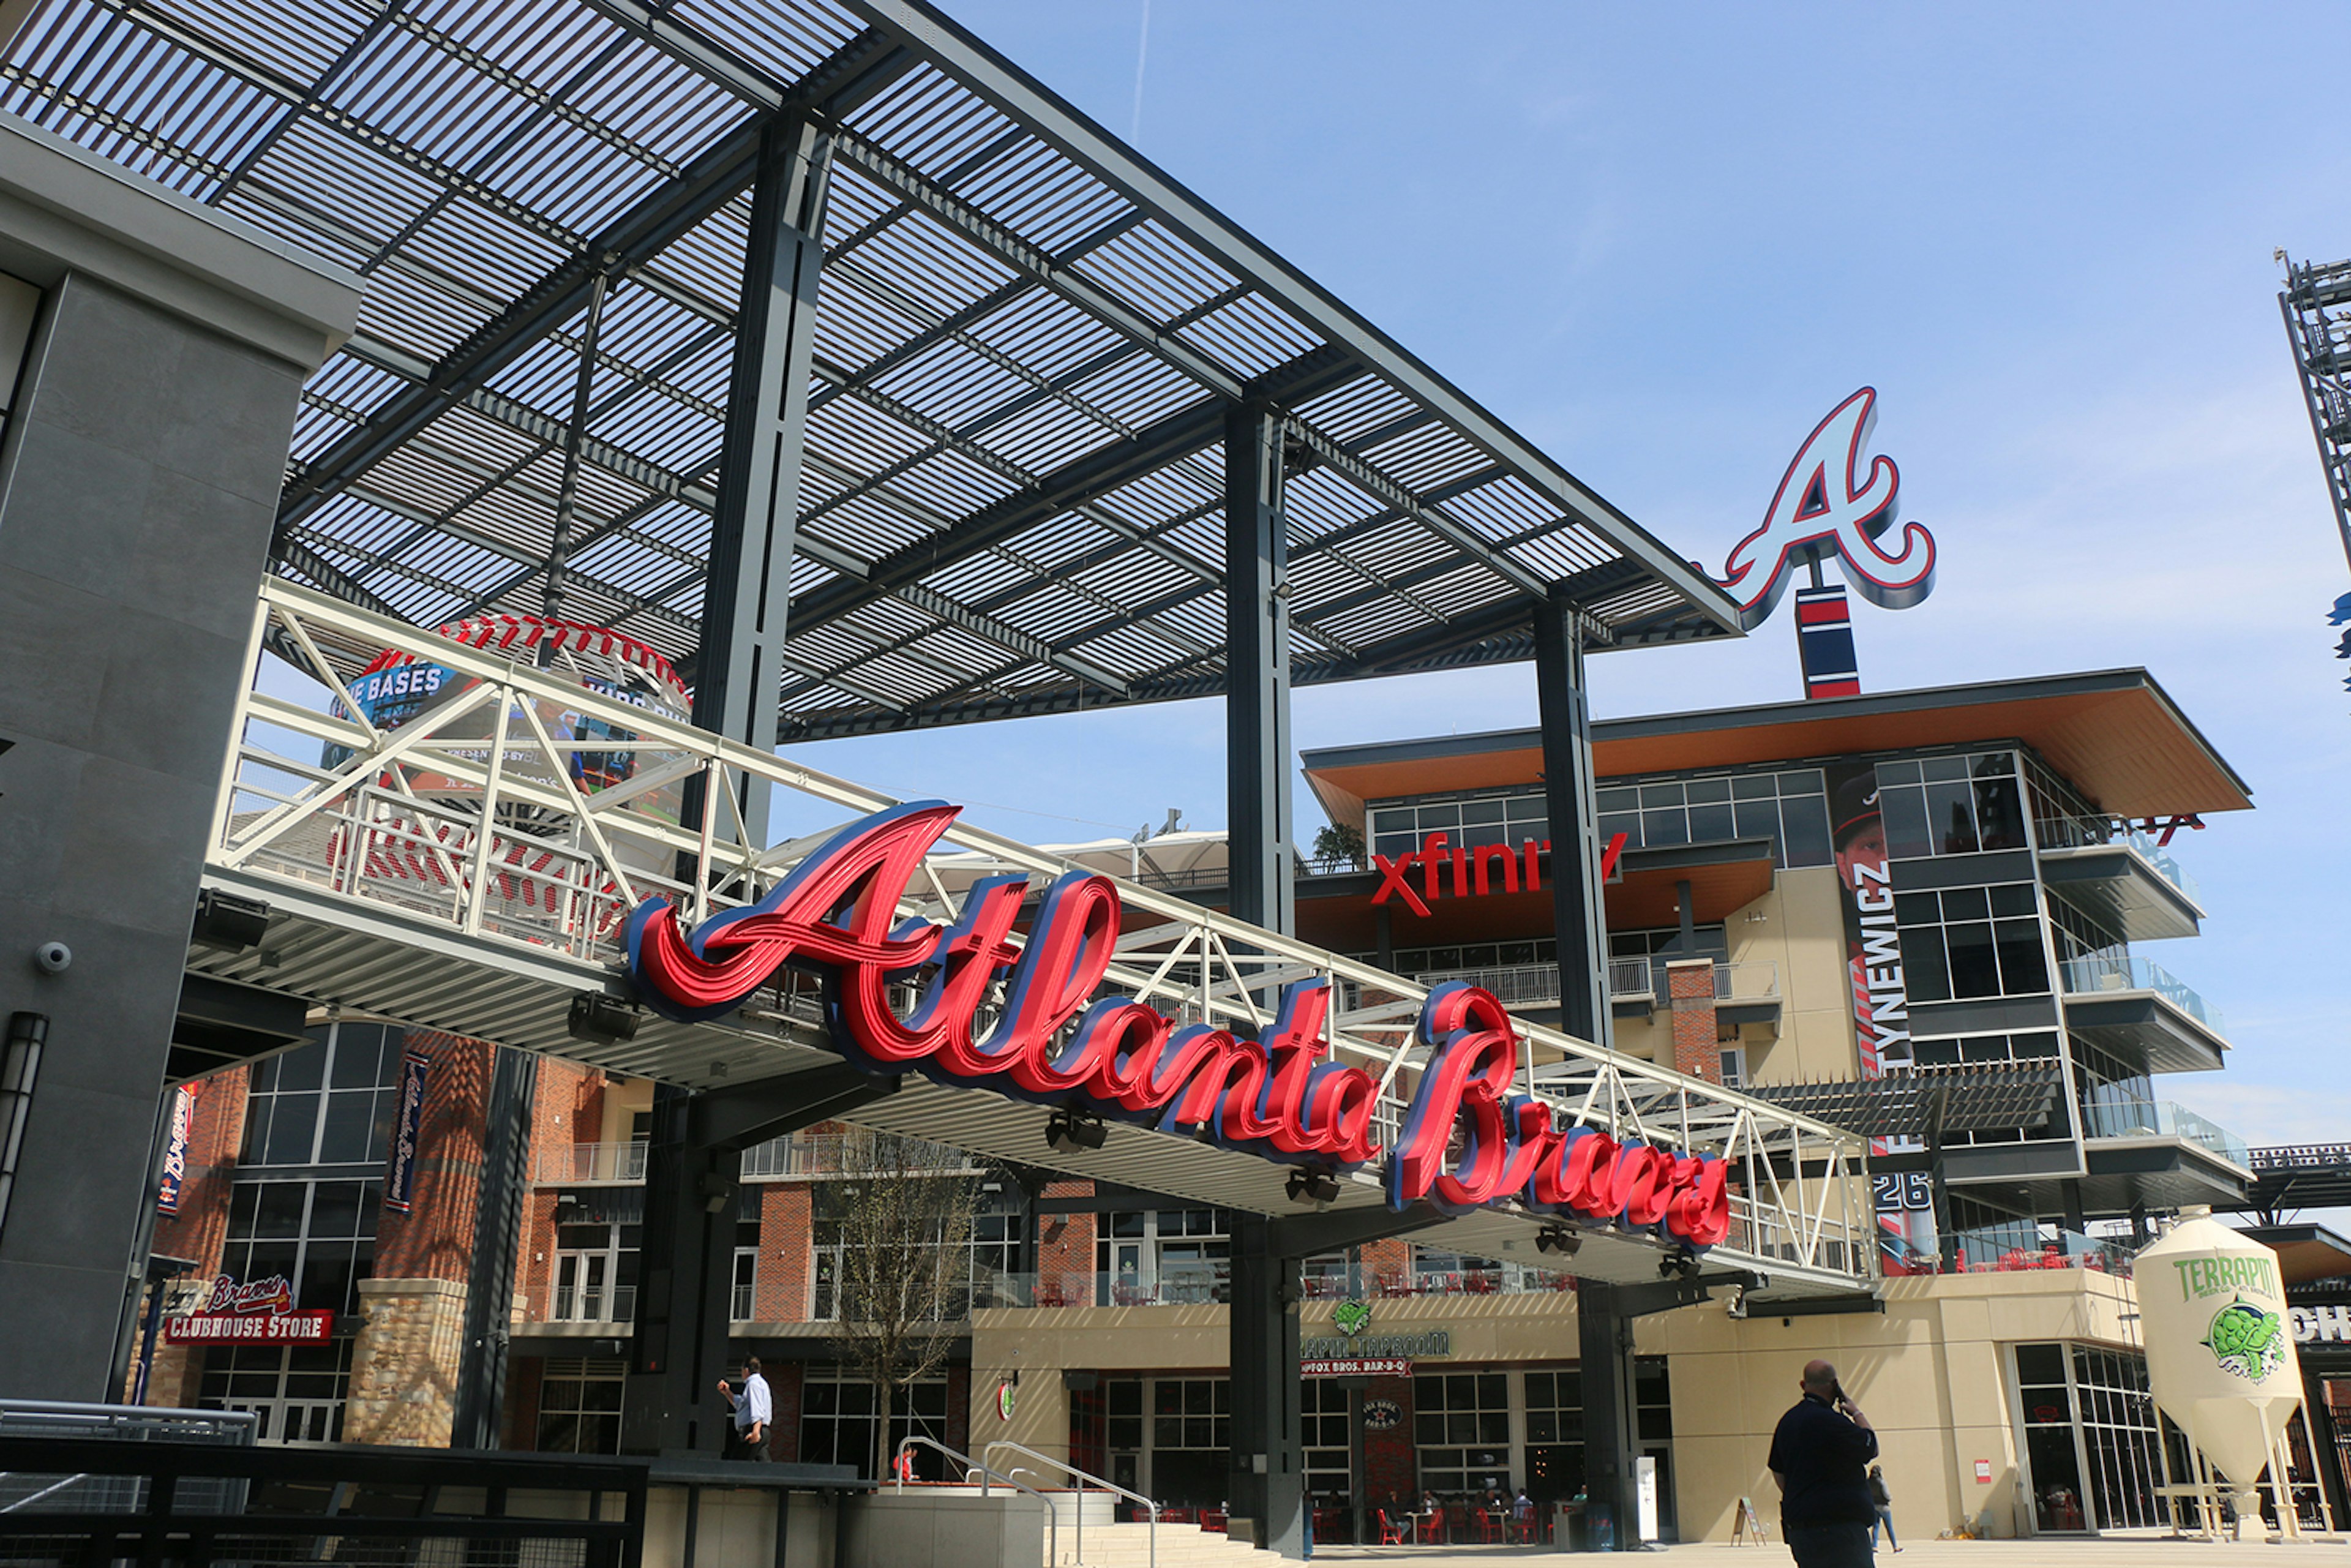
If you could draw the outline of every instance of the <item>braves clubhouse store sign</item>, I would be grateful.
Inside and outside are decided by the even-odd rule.
[[[974,883],[952,928],[897,919],[896,910],[922,861],[961,810],[937,801],[893,807],[841,830],[760,901],[683,931],[666,900],[647,899],[626,923],[627,967],[646,1006],[686,1023],[728,1014],[787,964],[826,977],[825,1011],[831,1046],[855,1066],[881,1075],[917,1070],[944,1085],[977,1089],[1207,1139],[1280,1163],[1354,1170],[1386,1154],[1387,1198],[1399,1210],[1425,1198],[1449,1214],[1515,1200],[1540,1213],[1572,1212],[1711,1247],[1729,1231],[1728,1169],[1719,1161],[1553,1124],[1548,1105],[1510,1092],[1516,1061],[1511,1019],[1489,992],[1453,983],[1430,993],[1416,1027],[1431,1053],[1394,1152],[1372,1142],[1378,1083],[1364,1071],[1327,1060],[1328,984],[1316,978],[1284,988],[1273,1026],[1258,1040],[1204,1025],[1184,1027],[1133,998],[1096,999],[1121,928],[1121,897],[1109,877],[1073,870],[1047,888],[1022,945],[1013,940],[1029,887],[1025,873],[1004,874]],[[902,1018],[888,1000],[892,984],[929,974],[913,1012]],[[998,974],[1006,976],[999,1017],[983,1039],[975,1020]]]
[[[295,1311],[291,1283],[284,1275],[239,1284],[232,1275],[217,1276],[206,1299],[194,1312],[164,1320],[164,1338],[168,1343],[326,1344],[330,1339],[335,1313],[327,1310]]]

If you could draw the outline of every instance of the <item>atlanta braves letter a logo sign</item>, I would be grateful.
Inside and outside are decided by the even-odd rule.
[[[1741,624],[1751,632],[1771,616],[1793,570],[1818,561],[1838,560],[1851,584],[1879,609],[1905,609],[1921,602],[1932,590],[1936,565],[1936,542],[1923,524],[1896,522],[1899,474],[1894,460],[1882,455],[1866,459],[1866,478],[1863,477],[1864,451],[1875,422],[1875,390],[1865,386],[1844,401],[1812,432],[1785,473],[1762,525],[1732,548],[1720,583],[1739,603]],[[1882,549],[1879,539],[1898,527],[1901,549],[1896,552]]]

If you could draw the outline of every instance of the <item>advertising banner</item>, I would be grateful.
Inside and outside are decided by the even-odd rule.
[[[231,1275],[217,1276],[202,1304],[193,1312],[165,1319],[163,1337],[168,1344],[245,1343],[262,1344],[326,1344],[331,1338],[335,1312],[324,1310],[295,1311],[291,1283],[284,1275],[241,1284]]]
[[[382,1203],[385,1208],[406,1215],[412,1208],[423,1104],[430,1058],[412,1051],[404,1056],[392,1134],[389,1166]]]
[[[1847,993],[1862,1076],[1873,1079],[1911,1070],[1915,1063],[1886,841],[1874,764],[1844,762],[1824,768],[1847,952]],[[1938,1250],[1930,1193],[1923,1178],[1912,1180],[1882,1172],[1874,1179],[1883,1267],[1889,1275],[1932,1270]],[[1905,1137],[1872,1139],[1873,1156],[1923,1149],[1921,1140]]]
[[[157,1211],[167,1218],[179,1212],[182,1189],[186,1176],[190,1139],[196,1092],[193,1086],[183,1086],[175,1091],[168,1124],[166,1143],[157,1200]]]

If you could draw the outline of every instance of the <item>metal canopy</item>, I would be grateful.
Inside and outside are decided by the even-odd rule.
[[[2273,1216],[2302,1209],[2351,1207],[2351,1143],[2257,1147],[2248,1151],[2247,1166],[2255,1177],[2241,1202],[2215,1206]]]
[[[767,116],[804,113],[830,135],[831,181],[780,709],[786,740],[1223,693],[1222,441],[1229,406],[1259,402],[1285,416],[1294,680],[1308,683],[1531,657],[1528,601],[1564,583],[1594,647],[1729,634],[1729,602],[1685,561],[1311,281],[942,15],[908,0],[38,0],[0,57],[0,106],[369,278],[359,332],[306,388],[272,551],[280,574],[424,626],[489,610],[537,611],[571,452],[578,496],[567,543],[566,613],[632,633],[686,666],[696,649],[756,154]]]
[[[1754,1097],[1861,1136],[1938,1138],[1951,1133],[2030,1129],[2046,1124],[2062,1083],[2061,1069],[2053,1062],[1999,1066],[1926,1067],[1877,1079],[1752,1086],[1746,1091]]]

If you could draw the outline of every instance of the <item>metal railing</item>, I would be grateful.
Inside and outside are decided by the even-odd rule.
[[[2054,1238],[2043,1237],[2022,1226],[2000,1226],[1958,1232],[1953,1239],[1954,1265],[1947,1270],[1939,1258],[1920,1256],[1905,1259],[1902,1268],[1906,1273],[1976,1273],[2074,1270],[2124,1279],[2132,1278],[2136,1248],[2126,1240],[2061,1230]]]
[[[2086,956],[2064,961],[2061,967],[2066,994],[2092,996],[2105,992],[2139,990],[2151,992],[2224,1039],[2227,1031],[2221,1012],[2158,965],[2131,954]]]
[[[565,1286],[559,1283],[550,1288],[550,1309],[548,1322],[567,1322],[632,1323],[637,1286],[631,1284],[608,1284]],[[608,1315],[604,1310],[608,1301],[611,1309]]]
[[[1011,1440],[998,1440],[983,1447],[983,1458],[993,1458],[998,1450],[1007,1450],[1059,1469],[1077,1482],[1077,1519],[1075,1550],[1079,1563],[1083,1562],[1083,1530],[1086,1486],[1090,1482],[1101,1489],[1149,1509],[1147,1545],[1149,1568],[1155,1568],[1156,1527],[1162,1507],[1155,1501],[1108,1480]]]
[[[105,1482],[144,1500],[136,1511],[92,1505],[71,1490],[52,1490],[0,1512],[0,1560],[10,1563],[569,1563],[575,1568],[626,1568],[641,1559],[650,1467],[643,1459],[329,1445],[241,1445],[179,1440],[121,1441],[112,1437],[0,1435],[0,1471],[37,1492],[62,1475]]]
[[[2250,1151],[2243,1140],[2225,1128],[2169,1101],[2103,1101],[2093,1099],[2083,1106],[2085,1135],[2092,1138],[2169,1137],[2198,1144],[2244,1169],[2252,1170]]]
[[[532,1182],[544,1186],[615,1185],[642,1183],[645,1178],[646,1142],[593,1143],[538,1145],[532,1152]]]
[[[977,1175],[983,1167],[967,1152],[943,1145],[898,1136],[890,1137],[879,1149],[872,1137],[853,1133],[788,1134],[743,1150],[742,1176],[746,1179],[772,1179],[806,1176],[857,1176],[896,1174],[912,1169],[926,1175]],[[887,1163],[878,1163],[877,1155],[887,1155]]]
[[[964,1466],[967,1485],[975,1471],[981,1479],[981,1496],[988,1496],[991,1480],[1000,1481],[1015,1490],[1039,1499],[1048,1509],[1049,1538],[1046,1561],[1058,1565],[1058,1503],[1044,1491],[1021,1482],[1010,1475],[995,1472],[980,1461],[917,1433],[902,1439],[893,1469],[894,1481],[893,1495],[904,1495],[912,1448],[924,1447]],[[1078,1553],[1082,1556],[1082,1507],[1081,1503],[1078,1525]]]
[[[250,1447],[256,1442],[259,1419],[253,1412],[186,1410],[52,1401],[10,1400],[0,1403],[0,1437],[47,1440],[62,1437],[96,1438],[134,1443],[166,1442]],[[138,1512],[147,1508],[147,1479],[138,1475],[0,1473],[0,1514],[47,1504],[50,1511],[86,1512]],[[175,1504],[182,1511],[216,1513],[242,1511],[247,1483],[237,1479],[191,1479],[183,1480]]]
[[[1560,998],[1560,972],[1556,963],[1481,967],[1425,971],[1413,977],[1416,984],[1430,987],[1460,981],[1489,991],[1508,1006],[1552,1005]],[[1717,1001],[1771,999],[1778,996],[1777,964],[1770,960],[1748,960],[1732,963],[1718,960],[1714,967],[1714,992]],[[1621,957],[1609,960],[1606,988],[1613,1000],[1662,998],[1661,985],[1667,958]]]
[[[2248,1150],[2248,1168],[2257,1172],[2303,1169],[2351,1168],[2351,1144],[2272,1145],[2253,1147]]]
[[[2035,818],[2036,841],[2043,851],[2100,847],[2126,847],[2139,857],[2149,869],[2167,881],[2192,903],[2202,907],[2198,880],[2151,836],[2140,831],[2123,827],[2106,819],[2069,816]]]
[[[265,647],[321,688],[309,701],[254,688],[241,695],[213,819],[204,879],[270,901],[278,919],[371,932],[372,941],[439,942],[486,967],[591,989],[608,982],[627,915],[649,896],[667,899],[687,927],[758,900],[843,824],[899,804],[893,798],[588,690],[559,674],[272,579],[261,587],[246,664],[291,690]],[[1793,1239],[1775,1271],[1817,1270],[1825,1287],[1867,1272],[1870,1214],[1860,1140],[1811,1118],[1519,1019],[1512,1089],[1547,1106],[1557,1122],[1724,1157],[1754,1174],[1731,1200],[1736,1221]],[[1128,917],[1102,984],[1102,995],[1131,997],[1168,1015],[1254,1037],[1271,1026],[1266,998],[1272,987],[1319,977],[1366,1004],[1334,1009],[1327,1023],[1332,1060],[1362,1069],[1376,1083],[1375,1126],[1392,1131],[1412,1102],[1427,1054],[1416,1031],[1427,988],[1145,886],[1115,883]],[[705,1071],[711,1050],[823,1044],[803,1016],[755,999],[729,1018],[653,1030],[613,1051],[517,1014],[504,1039],[616,1070],[690,1075]],[[391,1011],[404,1005],[397,965],[359,969],[295,945],[254,952],[192,951],[197,970]],[[354,702],[343,676],[385,653],[428,661],[449,673],[442,697],[392,731],[375,727]],[[956,821],[941,841],[1042,879],[1075,869],[1061,858]],[[633,758],[633,777],[588,795],[573,781],[576,738],[566,726],[594,727],[600,754]],[[902,896],[900,917],[945,926],[959,917],[959,901],[924,866]],[[775,821],[800,835],[774,847],[745,843],[739,805],[748,789],[771,795]]]

